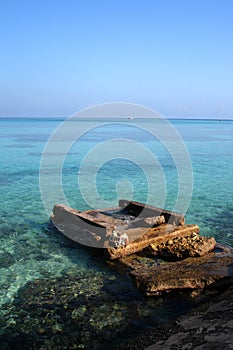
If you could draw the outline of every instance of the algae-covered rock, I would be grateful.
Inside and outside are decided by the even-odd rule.
[[[11,253],[6,252],[2,252],[4,253],[0,253],[0,268],[8,268],[14,264],[15,262],[15,260]]]

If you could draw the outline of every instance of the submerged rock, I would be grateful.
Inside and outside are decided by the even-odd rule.
[[[5,343],[6,350],[15,349],[28,349],[32,350],[41,349],[77,349],[81,348],[90,349],[101,349],[100,344],[111,339],[121,332],[128,328],[132,321],[138,318],[141,311],[145,306],[145,301],[140,294],[133,286],[130,291],[130,282],[125,276],[121,276],[115,281],[111,275],[89,271],[74,277],[67,276],[59,278],[37,280],[28,283],[25,287],[21,288],[18,295],[13,304],[9,304],[9,313],[0,319],[0,344]]]
[[[0,268],[8,268],[14,264],[15,262],[15,260],[11,253],[6,252],[2,252],[4,253],[0,253]]]

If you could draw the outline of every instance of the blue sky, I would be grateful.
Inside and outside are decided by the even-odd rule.
[[[0,116],[68,116],[83,108],[100,103],[118,101],[137,103],[155,109],[166,117],[197,118],[233,118],[233,1],[229,0],[100,0],[0,0]]]

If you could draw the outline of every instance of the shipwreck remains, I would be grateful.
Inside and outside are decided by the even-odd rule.
[[[120,200],[117,207],[96,210],[80,211],[61,204],[55,205],[51,217],[53,224],[68,238],[80,244],[97,248],[102,248],[111,263],[120,266],[124,266],[138,288],[147,296],[151,296],[174,290],[201,290],[207,287],[227,283],[233,279],[233,250],[218,245],[213,237],[209,238],[200,235],[198,224],[185,224],[184,215],[134,201]]]
[[[185,225],[185,221],[183,215],[166,210],[136,202],[124,200],[120,200],[118,207],[95,210],[90,210],[82,212],[64,205],[60,204],[54,206],[51,219],[55,226],[65,235],[72,240],[85,245],[105,249],[111,259],[115,259],[141,251],[145,248],[152,244],[157,245],[169,239],[180,237],[185,237],[193,233],[198,233],[200,228],[196,225]]]

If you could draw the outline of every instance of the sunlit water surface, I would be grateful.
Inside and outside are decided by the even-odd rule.
[[[78,338],[80,348],[97,348],[102,345],[106,348],[110,338],[112,347],[117,345],[121,336],[133,338],[143,330],[170,319],[187,308],[180,299],[178,304],[173,301],[160,298],[146,299],[135,288],[128,277],[107,266],[103,258],[91,250],[70,242],[52,228],[40,194],[39,178],[40,164],[44,148],[52,132],[61,124],[62,119],[42,119],[0,119],[1,174],[0,229],[0,268],[1,340],[8,331],[11,337],[20,330],[22,339],[36,332],[40,346],[44,347],[50,336],[44,337],[40,316],[34,313],[34,309],[25,308],[28,298],[27,290],[34,292],[37,287],[32,283],[36,282],[41,293],[35,293],[39,308],[41,295],[52,285],[45,285],[54,279],[66,291],[67,280],[75,281],[81,279],[75,290],[76,300],[81,300],[78,307],[72,308],[72,316],[79,328]],[[167,209],[173,209],[178,191],[178,176],[174,161],[164,146],[150,134],[138,129],[136,120],[124,122],[115,120],[88,132],[89,124],[84,120],[77,120],[74,125],[78,128],[82,125],[87,131],[70,149],[65,158],[62,171],[63,189],[69,204],[83,211],[89,208],[78,185],[78,176],[86,179],[91,174],[96,173],[96,184],[100,197],[117,205],[117,185],[121,196],[143,202],[147,201],[148,185],[148,174],[153,173],[157,189],[151,204],[160,206],[162,202]],[[193,193],[186,217],[186,222],[199,224],[202,235],[215,237],[218,242],[233,246],[233,179],[233,121],[208,121],[172,120],[172,125],[180,134],[188,150],[193,168]],[[156,170],[147,159],[141,160],[139,155],[138,164],[127,158],[127,146],[125,150],[125,159],[121,157],[106,161],[99,170],[94,162],[88,164],[84,170],[79,167],[87,154],[103,141],[120,138],[124,140],[132,139],[153,152],[163,172],[166,183],[166,198],[160,198],[160,185],[156,176]],[[53,337],[64,338],[62,322],[52,323],[50,331]],[[143,121],[146,131],[154,128],[154,120],[147,119]],[[28,317],[34,320],[23,328],[22,321]],[[57,172],[53,164],[48,172]],[[11,348],[9,344],[5,343],[5,348]],[[96,208],[102,203],[96,202]],[[56,341],[51,342],[55,348]],[[20,314],[22,308],[25,314]],[[88,180],[86,184],[88,191]]]

